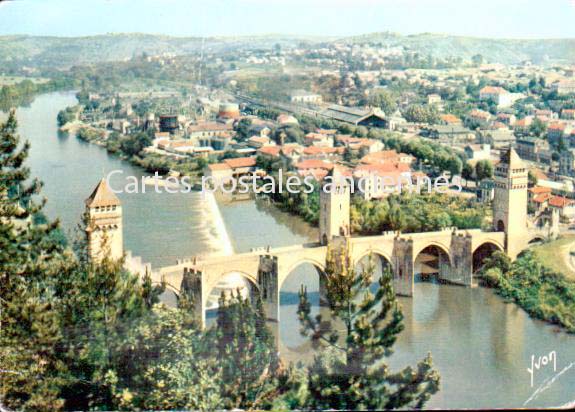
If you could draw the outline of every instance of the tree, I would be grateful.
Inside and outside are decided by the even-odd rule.
[[[484,58],[481,54],[477,54],[471,57],[473,65],[477,67],[483,64],[484,62]]]
[[[308,387],[309,395],[305,406],[312,409],[383,410],[403,408],[422,408],[429,399],[439,388],[439,375],[432,367],[431,354],[419,363],[415,369],[408,367],[394,374],[389,371],[385,358],[391,355],[397,336],[403,329],[403,316],[397,303],[393,289],[391,272],[387,269],[379,280],[379,287],[374,296],[368,289],[375,272],[372,258],[359,272],[354,269],[347,249],[336,251],[330,249],[326,263],[325,283],[331,319],[326,319],[319,315],[312,319],[311,306],[305,289],[302,285],[298,312],[304,336],[309,336],[314,347],[324,347],[308,370]],[[341,336],[332,323],[336,321],[344,324],[345,336]]]
[[[470,163],[466,162],[464,163],[462,170],[462,177],[465,179],[466,183],[466,187],[468,182],[468,181],[472,179],[474,171],[473,168]]]
[[[134,135],[127,136],[120,140],[120,147],[123,152],[129,156],[133,156],[138,154],[145,148],[151,145],[152,140],[148,134],[144,132],[140,132]]]
[[[487,160],[481,160],[476,163],[475,168],[475,172],[476,178],[478,182],[482,180],[487,178],[491,178],[493,175],[493,166],[491,162]]]
[[[530,170],[527,174],[527,178],[529,182],[529,187],[537,186],[537,182],[538,180],[536,175]]]
[[[275,344],[271,333],[267,327],[261,299],[256,298],[256,310],[248,298],[243,298],[238,291],[229,298],[222,292],[219,302],[219,306],[215,331],[215,345],[217,352],[214,363],[220,365],[222,373],[221,395],[224,400],[225,409],[256,409],[261,408],[272,391],[277,390],[277,384],[279,360],[275,348]]]
[[[236,138],[238,142],[240,142],[248,139],[250,136],[249,130],[252,124],[252,120],[250,119],[244,118],[239,121],[236,127]]]
[[[365,101],[367,105],[380,108],[386,115],[392,114],[397,108],[397,102],[395,97],[389,91],[385,90],[379,90],[370,94]]]
[[[546,131],[547,127],[547,126],[543,121],[538,118],[535,118],[529,127],[529,133],[537,137],[542,137]]]

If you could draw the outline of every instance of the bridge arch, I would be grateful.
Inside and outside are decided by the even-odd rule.
[[[281,273],[278,285],[278,288],[280,291],[285,281],[290,275],[290,274],[300,266],[307,264],[312,265],[317,271],[320,276],[325,276],[325,262],[319,262],[318,260],[311,258],[302,258],[293,263],[285,270]]]
[[[371,281],[370,289],[373,293],[377,292],[379,279],[383,275],[384,271],[388,268],[393,272],[393,268],[392,259],[388,254],[380,250],[374,250],[376,249],[366,251],[356,257],[353,262],[353,266],[356,271],[357,272],[362,270],[362,266],[367,262],[370,256],[374,259],[373,263],[375,267],[374,275]]]
[[[238,270],[230,270],[223,273],[209,283],[205,289],[204,304],[204,310],[214,309],[214,305],[220,295],[217,291],[218,286],[223,289],[233,290],[247,288],[247,295],[251,300],[255,295],[253,294],[259,294],[259,287],[256,276],[252,275],[249,273]]]
[[[439,242],[433,241],[430,242],[426,242],[420,247],[413,251],[413,271],[414,281],[419,280],[431,279],[430,276],[437,276],[437,280],[448,278],[452,267],[452,261],[449,249]]]
[[[308,300],[310,304],[312,318],[326,310],[324,306],[326,302],[325,281],[326,277],[324,265],[314,259],[304,258],[298,260],[289,266],[278,283],[278,312],[280,321],[293,324],[297,331],[299,327],[298,311],[299,303],[299,293],[302,286],[306,287]],[[298,333],[287,333],[279,327],[279,340],[282,346],[292,351],[303,350],[309,342],[309,338],[303,337]]]
[[[413,259],[414,263],[419,255],[425,250],[434,248],[445,255],[448,259],[449,265],[452,265],[452,259],[449,247],[444,244],[440,242],[434,241],[428,241],[419,246],[418,248],[413,250]]]
[[[504,252],[504,248],[496,241],[490,239],[484,241],[476,246],[473,250],[472,255],[472,273],[474,274],[480,270],[483,266],[485,260],[498,251]]]

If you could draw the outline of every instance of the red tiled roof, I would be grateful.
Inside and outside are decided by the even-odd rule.
[[[548,200],[552,197],[550,193],[542,193],[535,195],[532,200],[536,203],[543,203]]]
[[[307,155],[326,154],[340,153],[343,152],[343,148],[323,147],[309,146],[311,147],[305,147],[303,153]]]
[[[279,156],[281,150],[281,146],[267,146],[259,149],[258,152],[259,153],[272,156],[275,157]]]
[[[549,205],[554,207],[563,208],[571,204],[575,203],[573,200],[565,198],[566,197],[556,196],[552,196],[549,201]]]
[[[301,170],[304,169],[321,169],[330,170],[334,167],[333,163],[327,162],[322,160],[314,159],[308,159],[310,160],[305,160],[300,162],[295,165],[296,168]]]
[[[446,123],[451,124],[456,123],[460,123],[461,121],[459,118],[452,114],[445,114],[440,116],[441,120],[445,122]]]
[[[508,93],[506,90],[500,87],[486,86],[480,90],[480,94],[504,94]]]
[[[532,194],[551,193],[552,189],[548,187],[539,186],[535,186],[529,189],[529,190]]]
[[[223,162],[232,168],[248,167],[252,167],[256,165],[256,159],[252,157],[245,157],[241,158],[235,158],[225,159]]]
[[[562,131],[564,130],[566,126],[565,123],[557,122],[549,125],[548,128],[550,130],[555,130]]]
[[[213,163],[215,164],[210,164],[209,163],[208,168],[213,171],[224,170],[229,170],[230,168],[231,167],[224,163]]]

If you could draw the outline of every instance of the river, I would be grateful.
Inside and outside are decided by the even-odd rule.
[[[393,368],[413,365],[430,351],[441,378],[441,391],[426,405],[430,408],[505,408],[522,407],[544,380],[555,375],[575,361],[575,336],[566,334],[543,322],[530,319],[523,310],[512,304],[507,304],[490,290],[423,283],[416,283],[414,298],[399,298],[405,317],[405,328],[394,347],[395,352],[388,360]],[[139,194],[120,194],[124,213],[124,247],[157,267],[174,263],[175,259],[203,253],[223,253],[248,251],[251,247],[288,245],[313,240],[317,233],[315,229],[263,202],[248,201],[218,205],[198,194],[159,194],[149,191]],[[60,218],[65,231],[72,237],[84,207],[83,202],[103,175],[113,170],[121,170],[127,175],[142,176],[141,170],[95,146],[58,132],[56,122],[57,111],[76,102],[72,93],[52,93],[37,97],[30,106],[17,111],[21,135],[33,144],[28,163],[34,176],[40,177],[44,183],[43,195],[49,199],[44,212],[51,218]],[[281,314],[280,337],[283,345],[293,347],[302,343],[296,313],[298,288],[303,283],[317,296],[318,280],[313,268],[302,265],[286,280],[281,292]],[[575,364],[527,404],[527,408],[559,406],[575,401]],[[557,354],[556,370],[549,364],[534,372],[534,386],[527,368],[531,368],[531,357],[549,354],[552,350]]]

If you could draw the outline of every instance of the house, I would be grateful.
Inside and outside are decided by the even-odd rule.
[[[275,146],[276,144],[275,142],[271,140],[268,136],[251,136],[247,141],[248,146],[257,149],[261,148],[265,146]]]
[[[365,199],[381,198],[398,191],[398,185],[417,184],[413,180],[413,174],[407,164],[400,163],[390,164],[391,163],[381,164],[375,163],[373,164],[361,164],[356,167],[353,172],[353,176],[356,181],[356,185]]]
[[[575,120],[575,109],[563,109],[561,112],[561,119],[568,120]]]
[[[480,100],[485,101],[491,101],[495,103],[498,107],[509,107],[517,100],[524,97],[524,95],[520,93],[511,93],[504,89],[500,87],[486,86],[480,90],[479,94]]]
[[[571,221],[575,216],[575,201],[562,196],[553,196],[549,199],[548,204],[550,209],[555,209],[559,211],[560,217],[567,219]]]
[[[314,159],[305,160],[295,164],[295,168],[297,171],[298,175],[303,176],[301,177],[311,176],[315,178],[315,180],[320,181],[334,168],[334,164],[330,162],[322,160]]]
[[[448,125],[458,125],[462,124],[462,121],[456,116],[452,114],[444,114],[440,115],[440,120],[441,124]]]
[[[492,118],[491,114],[485,111],[477,109],[474,109],[467,114],[466,121],[467,126],[473,126],[486,127],[490,122]]]
[[[491,146],[488,144],[470,144],[465,146],[464,151],[468,159],[473,160],[486,160],[490,159],[491,155]]]
[[[575,174],[575,149],[568,149],[560,152],[559,157],[559,173],[565,175],[571,176]]]
[[[309,132],[311,133],[306,134],[304,140],[306,145],[310,146],[325,147],[334,147],[334,141],[331,135]]]
[[[220,181],[224,182],[232,179],[233,177],[232,170],[227,164],[223,163],[216,163],[212,164],[208,164],[204,170],[204,175],[206,178],[210,178],[216,181]]]
[[[271,158],[279,158],[282,148],[283,147],[275,145],[277,146],[264,146],[258,149],[257,151],[258,155],[260,155]]]
[[[308,147],[305,147],[301,156],[301,158],[305,160],[310,159],[324,159],[335,160],[340,159],[345,149],[342,147],[333,148],[335,147],[323,147],[312,146]]]
[[[298,125],[299,123],[297,119],[293,116],[286,114],[281,114],[277,117],[276,121],[281,125]]]
[[[495,182],[491,179],[486,178],[481,180],[478,187],[476,192],[477,200],[480,202],[487,203],[492,201],[494,197]]]
[[[561,122],[555,122],[548,125],[547,132],[547,138],[550,143],[556,145],[568,134],[571,132],[571,127],[565,123]],[[568,142],[563,142],[566,143]]]
[[[553,91],[557,92],[557,94],[562,95],[571,94],[575,94],[575,81],[571,80],[563,80],[565,81],[560,81],[552,84],[551,87]]]
[[[369,109],[355,108],[332,104],[322,111],[320,113],[321,116],[331,119],[350,124],[385,128],[389,128],[385,118],[385,114],[379,109]]]
[[[398,153],[394,150],[386,150],[368,154],[361,158],[360,162],[364,164],[404,164],[408,166],[412,164],[414,160],[414,157],[408,154],[402,153]]]
[[[516,138],[512,130],[508,129],[497,129],[495,130],[478,130],[477,135],[479,142],[485,144],[490,144],[493,149],[499,149],[511,146],[515,142]]]
[[[536,212],[540,212],[545,210],[548,206],[548,202],[552,195],[552,189],[547,187],[539,186],[534,186],[528,190],[528,201],[530,205]]]
[[[517,138],[515,148],[518,155],[523,159],[536,162],[549,163],[550,159],[550,152],[551,152],[549,144],[546,140],[529,136]]]
[[[499,122],[507,126],[513,126],[517,120],[515,115],[507,113],[499,113],[496,118],[498,122]]]
[[[374,153],[383,150],[384,144],[380,140],[354,137],[349,135],[336,135],[335,140],[341,145],[347,148],[354,150],[359,150],[363,148],[367,150],[367,153]]]
[[[197,139],[200,146],[211,147],[215,150],[224,151],[230,149],[234,142],[232,134],[228,132],[219,132],[216,134],[212,134],[208,136]]]
[[[432,139],[436,139],[447,142],[456,142],[454,141],[466,142],[475,140],[475,133],[466,127],[454,124],[455,125],[436,125],[423,127],[420,132],[421,136]]]
[[[323,100],[321,95],[310,92],[303,90],[295,90],[290,93],[290,101],[293,103],[306,103],[317,104],[322,102]]]
[[[266,122],[252,122],[252,124],[249,128],[248,131],[253,135],[266,136],[270,136],[273,126],[269,124]]]
[[[187,127],[187,132],[190,138],[203,138],[215,136],[229,136],[233,131],[233,125],[219,122],[198,122],[197,124],[193,124]]]
[[[514,131],[519,134],[524,134],[528,133],[533,120],[533,117],[529,116],[518,120],[517,119],[513,126]]]

